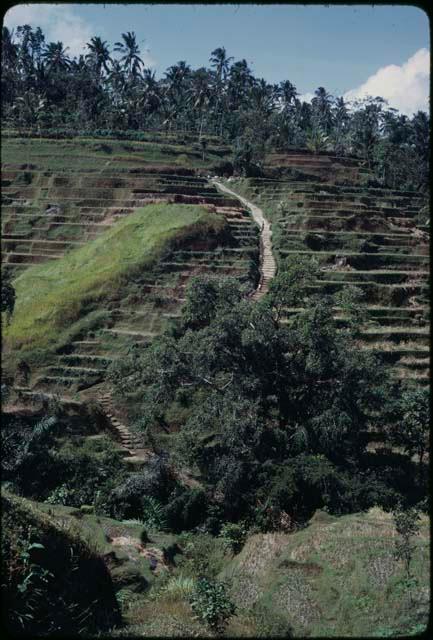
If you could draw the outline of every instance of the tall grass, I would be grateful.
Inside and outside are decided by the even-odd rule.
[[[187,600],[192,594],[194,590],[196,582],[194,578],[187,576],[183,576],[182,574],[177,576],[172,576],[164,587],[162,593],[165,599],[170,601],[183,600]]]

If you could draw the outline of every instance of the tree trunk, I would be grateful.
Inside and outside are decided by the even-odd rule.
[[[202,132],[204,120],[204,113],[202,113],[200,124],[199,136],[199,140],[202,136]]]

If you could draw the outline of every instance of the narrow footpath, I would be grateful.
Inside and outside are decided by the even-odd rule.
[[[110,392],[106,391],[99,396],[99,403],[106,417],[110,422],[112,430],[120,441],[121,447],[125,454],[123,461],[133,470],[138,468],[155,456],[152,450],[141,445],[139,437],[133,434],[130,429],[115,417],[112,405],[112,400]]]
[[[211,180],[218,188],[239,200],[246,208],[250,210],[253,218],[260,228],[260,280],[257,288],[251,296],[251,300],[258,300],[268,292],[270,280],[276,275],[276,264],[272,249],[272,234],[269,221],[265,218],[261,209],[216,180]],[[110,391],[105,391],[99,398],[100,405],[111,424],[113,430],[117,435],[126,454],[124,461],[134,468],[142,465],[155,455],[150,449],[142,448],[137,437],[132,434],[129,428],[118,420],[114,415]],[[195,481],[189,477],[185,479],[193,486]]]
[[[271,279],[276,275],[276,262],[272,250],[272,233],[269,221],[265,218],[262,210],[258,207],[216,180],[211,181],[221,190],[233,196],[241,202],[245,207],[251,211],[253,218],[259,226],[260,230],[260,280],[257,288],[251,297],[254,300],[258,300],[267,293]]]

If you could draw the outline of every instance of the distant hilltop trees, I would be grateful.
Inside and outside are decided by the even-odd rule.
[[[93,134],[98,130],[112,133],[122,131],[162,130],[168,134],[191,133],[200,137],[214,135],[238,148],[254,144],[255,153],[263,155],[270,148],[283,151],[294,147],[307,148],[316,153],[324,151],[341,155],[353,154],[363,158],[384,186],[423,189],[428,184],[429,116],[421,110],[410,118],[387,106],[386,101],[379,97],[373,97],[351,104],[329,94],[324,87],[319,87],[310,103],[300,100],[295,86],[287,79],[276,85],[254,76],[245,59],[235,61],[222,46],[211,52],[208,67],[194,69],[185,61],[180,61],[168,68],[160,79],[144,64],[135,32],[123,33],[113,47],[97,36],[92,37],[79,57],[70,57],[62,42],[47,42],[41,29],[23,25],[13,31],[3,26],[2,41],[2,123],[5,128],[30,129],[40,134],[65,128],[73,132]]]

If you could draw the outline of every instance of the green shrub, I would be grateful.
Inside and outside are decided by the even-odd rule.
[[[161,502],[167,499],[174,487],[174,481],[170,474],[168,467],[161,460],[156,460],[147,464],[141,471],[131,474],[122,482],[118,484],[107,498],[107,507],[110,515],[120,520],[135,518],[139,518],[146,526],[154,528],[158,522],[166,524],[166,515],[161,506]]]
[[[211,581],[205,578],[200,578],[197,582],[190,599],[191,607],[198,619],[206,624],[213,631],[218,634],[222,634],[226,627],[230,618],[235,614],[236,608],[227,595],[226,584],[215,581]]]
[[[58,503],[76,507],[84,505],[95,505],[98,493],[106,486],[111,487],[113,482],[120,479],[125,472],[119,452],[115,450],[111,441],[107,439],[106,442],[75,444],[68,442],[55,454],[56,468],[59,468],[57,480],[62,479],[60,486],[56,486],[49,496],[47,496],[47,501],[54,504]]]
[[[164,509],[162,505],[153,497],[145,496],[142,500],[142,520],[146,528],[153,530],[164,531],[167,527]]]
[[[242,523],[237,524],[235,523],[225,523],[221,528],[220,536],[223,540],[224,546],[230,553],[237,554],[241,550],[245,542],[247,534],[247,531],[245,527]]]
[[[202,522],[206,514],[206,496],[203,490],[194,488],[188,489],[179,494],[174,497],[165,508],[165,512],[169,528],[175,532],[191,529]]]
[[[54,489],[58,482],[59,474],[61,470],[53,451],[55,443],[55,434],[60,426],[55,417],[44,417],[35,424],[30,420],[10,418],[2,413],[3,441],[2,471],[4,480],[11,482],[15,491],[29,497],[37,498],[44,495],[47,490]]]
[[[51,504],[57,504],[66,505],[70,504],[73,491],[68,488],[66,484],[61,484],[52,491],[45,500],[46,503]]]

